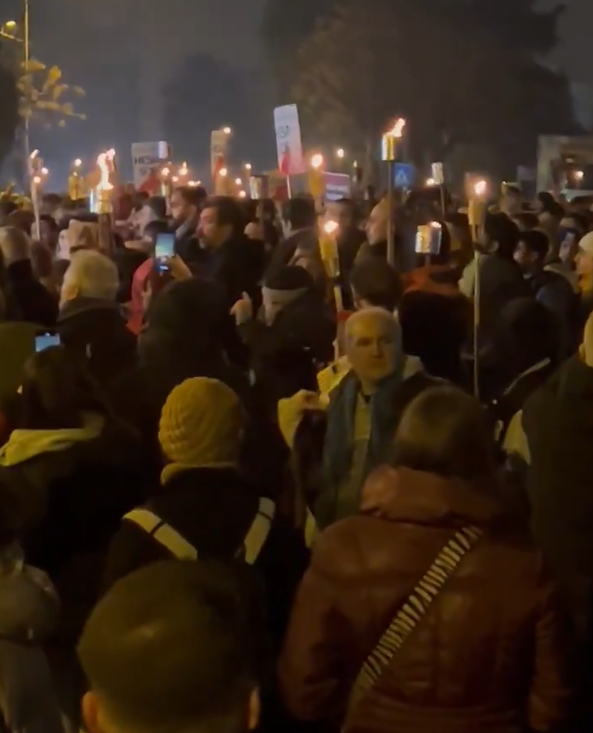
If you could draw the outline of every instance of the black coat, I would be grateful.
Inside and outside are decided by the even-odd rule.
[[[40,283],[34,277],[30,260],[24,260],[8,265],[6,272],[6,321],[25,321],[49,328],[55,326],[58,313],[58,299],[53,295]]]
[[[230,561],[236,557],[257,514],[259,499],[257,487],[249,483],[237,472],[231,469],[204,469],[189,469],[172,478],[159,495],[145,506],[170,525],[197,549],[198,557]],[[294,592],[307,563],[307,555],[301,541],[291,528],[276,515],[269,534],[254,565],[261,574],[266,584],[272,628],[278,642],[286,623]],[[105,588],[110,587],[115,581],[146,565],[171,558],[169,551],[135,523],[124,519],[110,546],[105,575]]]
[[[532,527],[535,537],[551,561],[568,595],[576,620],[582,628],[591,628],[591,613],[593,597],[593,499],[590,458],[593,441],[593,371],[576,356],[565,363],[548,381],[543,387],[533,394],[524,406],[522,420],[530,451],[530,469],[528,475],[528,484],[532,513]]]

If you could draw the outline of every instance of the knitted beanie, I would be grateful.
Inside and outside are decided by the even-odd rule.
[[[220,468],[237,466],[245,422],[242,407],[238,397],[233,390],[218,380],[201,377],[195,377],[186,380],[171,392],[162,410],[159,428],[159,440],[162,451],[169,462],[161,474],[161,483],[165,484],[177,473],[190,468]]]

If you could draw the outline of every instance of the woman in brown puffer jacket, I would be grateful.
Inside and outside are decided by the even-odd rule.
[[[312,561],[299,589],[280,662],[280,687],[286,705],[295,718],[349,731],[404,733],[515,733],[556,731],[567,719],[572,690],[572,641],[552,583],[537,551],[520,523],[506,515],[495,482],[490,438],[479,404],[456,388],[435,387],[416,398],[403,416],[396,438],[394,461],[369,477],[361,501],[361,515],[343,520],[320,535],[314,547]],[[345,716],[349,695],[359,670],[402,605],[455,532],[467,526],[477,527],[483,535],[464,557],[374,685]]]

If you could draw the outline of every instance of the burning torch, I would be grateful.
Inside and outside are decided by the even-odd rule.
[[[388,226],[387,255],[388,261],[393,267],[395,264],[395,257],[394,234],[393,222],[394,214],[394,184],[395,164],[397,157],[397,150],[403,136],[406,120],[402,118],[398,118],[390,130],[383,134],[382,139],[382,159],[387,165],[388,176],[387,191],[388,200],[387,204]]]

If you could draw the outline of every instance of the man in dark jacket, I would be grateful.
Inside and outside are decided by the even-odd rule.
[[[198,187],[183,186],[175,189],[171,196],[170,208],[175,229],[176,240],[175,251],[192,269],[199,258],[199,244],[196,234],[201,208],[207,195],[205,189]]]
[[[291,199],[285,203],[282,214],[285,238],[275,250],[270,265],[270,270],[274,271],[293,262],[298,249],[304,254],[318,249],[317,213],[312,199],[301,197]]]
[[[573,353],[576,343],[577,318],[579,306],[578,296],[568,278],[563,276],[560,271],[556,271],[546,268],[546,260],[549,250],[549,239],[543,232],[536,230],[521,233],[515,253],[515,260],[521,268],[535,298],[547,308],[553,314],[561,335],[561,344],[563,356]]]
[[[119,285],[119,280],[116,265],[101,253],[93,250],[81,250],[73,255],[63,283],[58,328],[59,335],[64,346],[88,358],[90,372],[104,389],[121,416],[137,424],[141,420],[139,382],[136,370],[136,339],[128,329],[116,301]]]
[[[591,487],[590,453],[593,442],[593,318],[589,317],[584,338],[579,354],[568,360],[552,378],[526,402],[522,416],[522,425],[527,440],[530,465],[528,482],[532,513],[532,528],[536,539],[550,560],[560,582],[566,592],[576,626],[583,640],[590,643],[592,634],[593,608],[593,494]]]
[[[206,278],[215,280],[224,288],[229,310],[245,291],[253,299],[256,295],[259,282],[263,273],[256,267],[251,243],[243,232],[243,218],[241,209],[231,197],[218,196],[206,199],[201,213],[198,233],[201,249],[198,261],[198,273]]]
[[[50,328],[55,325],[58,308],[57,299],[40,283],[34,277],[31,259],[31,240],[25,232],[15,227],[5,227],[0,230],[0,250],[6,270],[5,274],[6,320],[17,321],[25,321]]]

